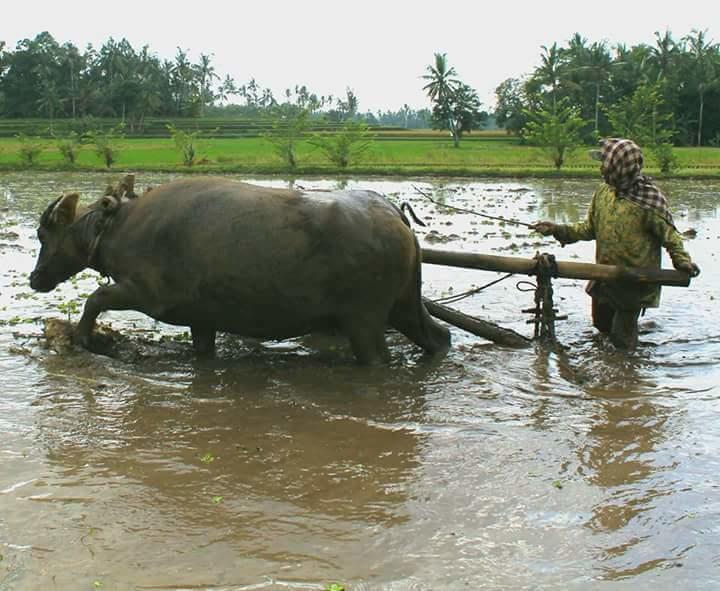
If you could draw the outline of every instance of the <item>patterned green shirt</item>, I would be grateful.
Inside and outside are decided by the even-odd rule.
[[[626,199],[617,197],[612,187],[604,183],[595,192],[585,221],[569,225],[558,225],[554,237],[565,245],[581,240],[596,240],[596,262],[601,264],[618,265],[632,267],[661,268],[661,247],[665,247],[675,267],[684,262],[690,262],[690,257],[684,248],[682,238],[676,229],[651,209],[646,209]],[[616,307],[626,309],[656,307],[660,304],[660,285],[623,282],[597,283],[591,287],[591,294],[605,300]]]

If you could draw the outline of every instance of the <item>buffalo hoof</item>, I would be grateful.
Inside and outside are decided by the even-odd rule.
[[[73,335],[72,341],[74,345],[81,347],[87,350],[91,350],[91,335],[82,333],[75,331]]]

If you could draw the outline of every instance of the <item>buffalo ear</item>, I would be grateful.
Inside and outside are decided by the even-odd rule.
[[[62,197],[55,207],[52,214],[52,220],[59,225],[69,225],[74,221],[76,213],[79,197],[79,193],[72,193]]]

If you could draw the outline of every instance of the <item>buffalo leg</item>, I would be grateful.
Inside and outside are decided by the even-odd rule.
[[[75,332],[75,338],[83,347],[88,348],[91,336],[96,320],[100,313],[109,310],[142,310],[140,303],[128,286],[119,283],[100,287],[88,297],[85,303],[82,315]]]
[[[414,298],[410,303],[399,302],[394,306],[390,316],[390,325],[418,345],[423,348],[426,353],[433,354],[446,352],[450,345],[450,335],[449,330],[432,319],[419,298]]]
[[[354,319],[346,325],[346,331],[348,335],[354,355],[359,363],[365,365],[374,365],[388,362],[391,359],[385,338],[385,328],[384,323],[379,324],[372,320],[365,322]]]
[[[194,350],[199,356],[208,357],[214,356],[215,350],[215,344],[216,332],[214,328],[203,326],[193,325],[191,328],[191,332]]]

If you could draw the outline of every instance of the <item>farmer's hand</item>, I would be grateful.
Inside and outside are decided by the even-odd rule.
[[[553,222],[543,221],[535,224],[531,225],[531,229],[543,235],[543,236],[554,235],[557,226]]]
[[[692,262],[683,262],[678,264],[676,268],[678,270],[686,272],[692,277],[697,277],[700,273],[700,269],[696,263]]]

